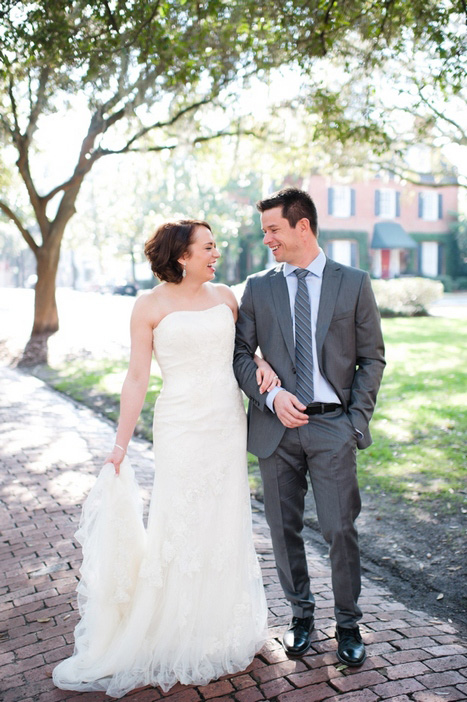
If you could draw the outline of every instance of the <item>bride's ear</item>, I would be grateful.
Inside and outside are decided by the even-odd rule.
[[[181,266],[186,265],[187,260],[190,258],[188,251],[185,251],[180,258],[177,259],[177,261]]]

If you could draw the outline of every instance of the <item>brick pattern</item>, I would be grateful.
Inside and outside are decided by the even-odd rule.
[[[50,676],[54,665],[73,650],[73,630],[78,620],[75,591],[79,576],[80,552],[73,538],[79,519],[81,506],[115,434],[113,425],[47,388],[39,380],[0,366],[0,485],[2,502],[6,507],[0,513],[2,536],[0,547],[0,696],[3,702],[101,702],[110,699],[102,693],[78,693],[55,689]],[[399,603],[384,588],[364,580],[361,601],[365,614],[361,628],[369,656],[362,667],[353,670],[339,665],[335,656],[333,605],[328,562],[307,545],[317,606],[312,648],[302,659],[287,659],[279,640],[291,614],[277,580],[269,535],[261,505],[253,501],[255,543],[260,558],[269,607],[270,639],[247,670],[200,687],[176,686],[164,694],[160,689],[146,688],[131,692],[125,697],[133,702],[200,702],[258,702],[264,700],[275,702],[380,702],[430,702],[467,700],[467,647],[453,625],[410,610]],[[147,504],[152,484],[152,450],[147,442],[134,440],[129,457],[138,468],[138,478]]]

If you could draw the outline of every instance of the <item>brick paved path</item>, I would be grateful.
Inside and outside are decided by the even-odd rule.
[[[0,366],[0,466],[2,501],[1,522],[2,526],[0,600],[0,689],[3,702],[97,702],[110,699],[102,693],[76,693],[55,690],[50,677],[54,664],[72,652],[73,632],[77,617],[74,593],[81,555],[72,537],[78,523],[81,503],[99,469],[105,451],[111,446],[115,430],[109,423],[47,388],[37,379]],[[316,624],[311,652],[300,660],[288,660],[278,641],[289,616],[289,609],[284,600],[276,576],[267,527],[260,504],[253,503],[256,547],[261,559],[270,613],[270,640],[246,671],[199,688],[178,685],[165,695],[158,689],[148,688],[128,694],[132,702],[149,702],[166,699],[170,702],[222,701],[251,702],[266,700],[281,702],[376,702],[380,700],[429,702],[467,700],[467,648],[451,625],[405,608],[388,592],[365,579],[361,601],[365,615],[362,628],[369,655],[361,669],[344,669],[336,664],[332,600],[328,562],[308,545],[310,570],[317,599]],[[129,456],[137,468],[138,478],[147,499],[152,479],[152,454],[148,442],[134,440]]]

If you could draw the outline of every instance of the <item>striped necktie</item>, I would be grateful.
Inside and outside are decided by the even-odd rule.
[[[307,406],[313,399],[313,368],[312,345],[311,318],[311,310],[310,301],[306,279],[309,272],[307,269],[303,269],[297,268],[294,272],[298,280],[298,287],[295,302],[295,352],[297,376],[296,391],[296,397]]]

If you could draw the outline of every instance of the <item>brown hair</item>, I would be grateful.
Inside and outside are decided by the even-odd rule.
[[[177,283],[182,281],[183,266],[178,261],[188,250],[193,241],[194,233],[198,226],[203,226],[212,231],[210,226],[206,221],[188,219],[184,220],[169,221],[159,226],[155,232],[145,243],[144,252],[150,263],[152,272],[162,281]]]
[[[290,226],[294,228],[300,219],[305,218],[309,220],[311,230],[316,237],[318,230],[317,213],[315,205],[310,195],[306,192],[294,187],[287,187],[270,195],[270,196],[257,202],[256,206],[259,212],[278,207],[282,207],[282,215],[288,222]]]

